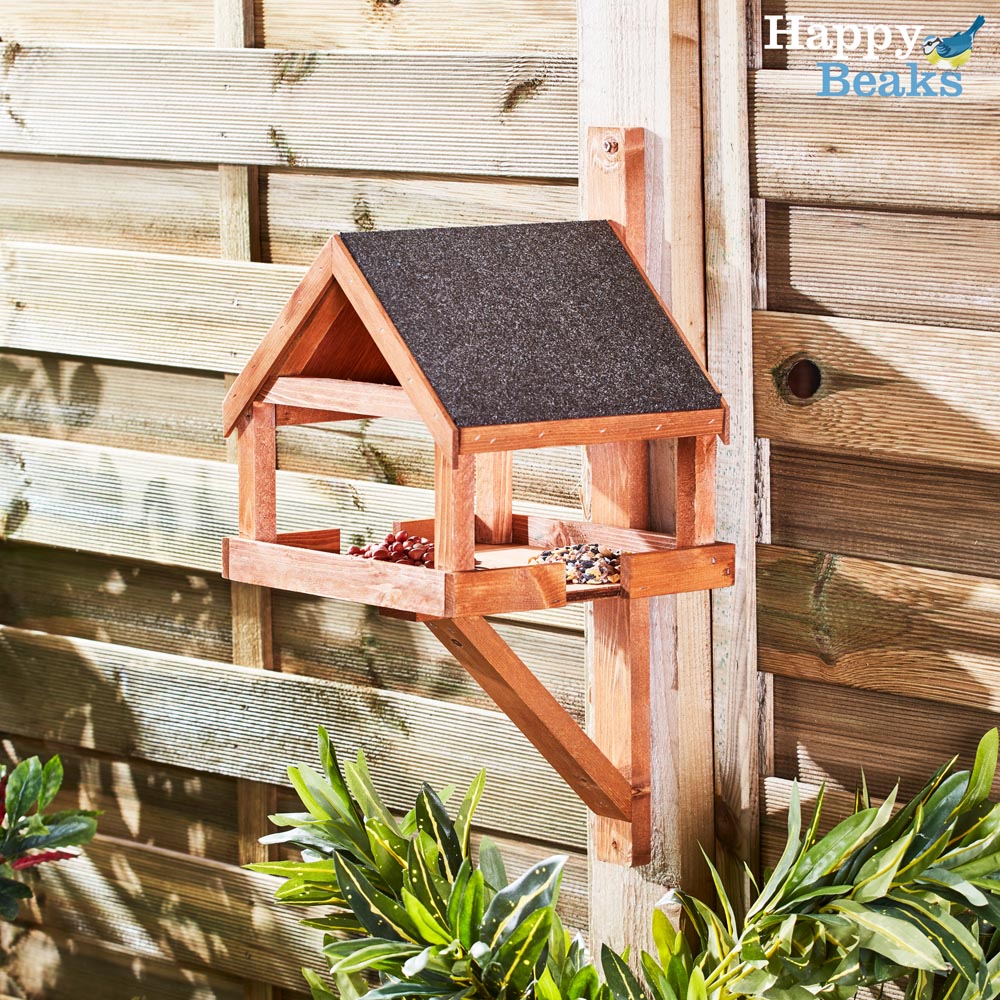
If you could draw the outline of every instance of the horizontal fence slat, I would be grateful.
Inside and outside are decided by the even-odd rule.
[[[809,5],[804,23],[876,25],[887,24],[896,31],[891,49],[881,54],[880,62],[865,61],[867,37],[856,52],[846,52],[843,60],[854,70],[883,70],[896,67],[895,50],[900,44],[899,25],[906,25],[908,32],[919,27],[912,59],[929,68],[923,57],[921,44],[927,35],[935,34],[943,38],[968,28],[976,14],[983,13],[989,25],[1000,21],[1000,2],[996,0],[979,0],[973,11],[964,0],[923,0],[917,7],[909,0],[814,0]],[[764,66],[769,69],[814,69],[817,58],[832,58],[833,54],[804,48],[796,50],[782,48],[763,50]],[[970,74],[1000,73],[1000,51],[980,34],[974,49],[974,57],[967,68]],[[780,16],[802,15],[807,10],[794,0],[762,0],[763,15]],[[765,46],[769,40],[769,27],[765,21],[763,38]],[[777,26],[784,29],[788,25],[781,21]],[[881,36],[876,33],[876,44],[881,43]],[[804,43],[806,27],[802,32]]]
[[[753,318],[755,433],[782,444],[824,450],[842,450],[972,468],[1000,468],[1000,396],[995,389],[1000,379],[1000,347],[995,332],[948,327],[924,326],[772,312],[756,312]],[[806,357],[820,369],[821,382],[816,395],[806,400],[796,398],[787,387],[786,375],[793,362]]]
[[[959,754],[958,767],[971,767],[980,737],[1000,721],[998,714],[978,708],[926,701],[893,694],[857,690],[778,676],[774,678],[774,747],[775,773],[782,778],[795,778],[852,794],[861,784],[862,768],[872,795],[885,797],[897,781],[901,781],[901,798],[915,794],[937,768]],[[993,796],[1000,794],[1000,778],[994,783]]]
[[[768,545],[757,547],[759,669],[769,673],[952,704],[1000,711],[1000,581]]]
[[[573,0],[548,0],[543,5],[531,0],[424,0],[419,4],[359,0],[331,5],[321,0],[262,0],[256,20],[257,44],[269,48],[306,49],[368,48],[381,49],[456,49],[513,52],[548,51],[573,51],[576,47],[576,7]]]
[[[0,971],[0,1000],[78,1000],[84,983],[88,1000],[125,1000],[130,997],[145,1000],[244,1000],[244,980],[218,971],[184,965],[168,959],[155,959],[147,955],[137,958],[128,945],[115,944],[70,933],[58,933],[49,928],[5,924],[0,929],[0,944],[5,954],[4,966]],[[283,1000],[305,1000],[304,993],[285,991]]]
[[[4,81],[6,114],[0,116],[0,150],[7,152],[306,167],[572,178],[577,175],[576,58],[559,53],[519,56],[473,53],[381,53],[347,52],[289,53],[272,51],[71,46],[23,46],[9,62]]]
[[[119,44],[156,45],[212,45],[214,37],[213,5],[195,0],[159,0],[152,17],[148,8],[127,0],[103,0],[98,4],[68,4],[63,0],[5,0],[0,12],[0,38],[21,44],[54,43],[106,43],[112,38]]]
[[[271,897],[278,880],[233,866],[99,836],[78,860],[41,869],[40,924],[55,931],[127,947],[136,956],[210,968],[222,973],[300,989],[302,966],[323,972],[322,932],[299,926],[302,915],[297,907],[278,907]]]
[[[310,263],[326,242],[331,231],[376,230],[446,226],[565,221],[579,219],[579,192],[575,184],[476,178],[432,178],[397,175],[332,174],[274,168],[266,171],[260,182],[264,209],[267,259],[281,263]]]
[[[584,807],[512,724],[499,713],[392,692],[360,689],[348,685],[89,641],[3,627],[0,631],[0,654],[6,663],[5,698],[0,705],[0,731],[157,763],[275,784],[286,784],[285,765],[313,760],[316,725],[327,725],[342,754],[364,748],[391,807],[408,809],[424,780],[439,788],[454,782],[464,786],[487,763],[488,790],[477,816],[486,828],[579,847],[585,842]]]
[[[38,546],[7,543],[0,551],[5,572],[0,580],[0,623],[71,637],[92,639],[154,651],[229,662],[232,658],[229,584],[216,574]],[[275,654],[284,672],[356,685],[359,689],[384,688],[452,703],[494,709],[492,701],[423,625],[387,618],[364,606],[285,592],[272,594]],[[584,716],[584,654],[581,619],[576,618],[580,631],[545,630],[497,620],[497,630],[569,711],[582,721]]]
[[[778,544],[1000,578],[1000,519],[996,515],[1000,484],[1000,475],[954,468],[942,468],[863,458],[856,455],[809,452],[773,445],[770,454],[772,540]]]
[[[1000,117],[995,113],[1000,96],[1000,78],[981,77],[977,66],[963,75],[964,92],[953,100],[846,96],[834,98],[818,96],[822,79],[818,70],[764,70],[751,74],[752,143],[751,160],[753,191],[756,197],[783,202],[838,205],[864,205],[961,213],[995,213],[1000,202]],[[928,141],[928,135],[968,135],[959,157],[948,142]],[[893,59],[893,66],[871,64],[868,69],[878,71],[897,68]],[[904,85],[908,87],[910,70],[903,64]],[[921,51],[916,57],[929,70]]]
[[[766,205],[767,306],[775,311],[852,317],[892,322],[1000,330],[1000,217],[988,218],[834,209],[772,203]]]

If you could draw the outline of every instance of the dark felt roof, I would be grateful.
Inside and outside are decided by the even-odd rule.
[[[456,425],[463,427],[717,408],[721,400],[682,341],[609,224],[603,221],[353,233],[341,237]]]

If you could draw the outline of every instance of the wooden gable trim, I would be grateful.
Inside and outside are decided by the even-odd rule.
[[[267,381],[275,376],[302,369],[348,302],[334,280],[331,263],[331,238],[308,270],[271,327],[229,390],[223,405],[224,432],[227,437],[233,430],[240,416],[256,398]]]
[[[320,377],[280,376],[269,381],[258,398],[262,401],[292,408],[321,411],[351,417],[386,417],[411,421],[421,421],[421,416],[402,387],[373,383]]]
[[[330,240],[333,274],[418,412],[422,421],[427,425],[437,445],[453,460],[458,453],[459,431],[383,306],[348,250],[337,235]]]

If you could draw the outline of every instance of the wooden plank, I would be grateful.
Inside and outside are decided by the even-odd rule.
[[[1000,176],[994,167],[993,153],[1000,142],[1000,122],[994,111],[1000,96],[1000,80],[979,75],[978,60],[974,72],[963,74],[961,99],[952,102],[847,96],[833,100],[816,100],[821,78],[815,69],[788,71],[761,70],[751,75],[753,192],[758,198],[803,204],[871,206],[956,213],[993,213],[1000,198]],[[956,129],[981,138],[959,162],[943,145],[922,142],[927,130]],[[909,68],[895,65],[908,77]],[[914,57],[923,63],[922,52]],[[801,127],[807,117],[809,129]]]
[[[459,434],[460,450],[466,454],[494,451],[525,449],[573,444],[602,444],[608,441],[668,438],[707,434],[722,434],[726,423],[723,409],[657,414],[644,414],[599,418],[582,418],[554,422],[501,425],[490,427],[462,427]]]
[[[475,461],[471,456],[450,455],[439,447],[435,448],[435,467],[434,564],[437,568],[450,571],[474,569],[476,532],[475,511]]]
[[[1000,520],[996,516],[996,499],[1000,492],[1000,475],[978,471],[910,465],[847,454],[820,454],[776,447],[772,452],[773,488],[773,541],[787,546],[825,551],[991,577],[1000,579]]]
[[[6,955],[5,966],[0,972],[0,988],[4,1000],[72,1000],[79,995],[81,984],[85,983],[90,1000],[120,1000],[124,997],[141,997],[145,1000],[190,1000],[195,996],[202,1000],[241,1000],[243,993],[239,979],[220,972],[148,957],[138,958],[128,946],[114,945],[73,934],[64,935],[46,928],[4,926],[0,931],[0,944]]]
[[[129,948],[135,955],[214,969],[222,974],[247,976],[294,989],[301,987],[300,966],[322,970],[322,934],[299,925],[300,915],[292,908],[277,907],[271,897],[277,880],[228,865],[100,836],[77,862],[41,873],[42,901],[38,909],[39,921],[47,929]]]
[[[594,812],[625,820],[632,815],[632,788],[629,782],[498,635],[482,618],[450,618],[427,623],[428,628],[470,673],[543,756]]]
[[[0,622],[22,628],[210,660],[231,661],[233,655],[229,584],[216,575],[113,557],[99,557],[66,550],[8,543],[0,551],[5,572],[0,584]],[[279,591],[273,595],[273,651],[284,672],[347,684],[364,691],[388,687],[397,692],[475,708],[493,708],[489,699],[424,628],[402,622],[384,620],[365,606]],[[549,612],[549,628],[541,629],[533,618],[529,623],[496,620],[493,625],[519,656],[530,659],[536,674],[578,721],[584,719],[584,653],[581,616],[572,609]]]
[[[634,599],[693,592],[733,586],[735,574],[735,547],[730,543],[717,543],[670,551],[632,554],[623,554],[621,561],[622,590],[627,596]]]
[[[408,176],[398,174],[313,172],[272,167],[264,175],[268,260],[278,263],[310,263],[332,232],[460,225],[509,224],[527,222],[569,221],[578,218],[576,182],[547,182],[501,179]]]
[[[1000,430],[1000,400],[994,388],[1000,375],[1000,352],[994,332],[950,327],[925,326],[758,311],[754,317],[755,355],[754,359],[756,432],[781,444],[820,450],[851,451],[867,455],[970,468],[998,468],[1000,461],[996,443]],[[816,364],[822,377],[817,393],[808,399],[797,399],[788,386],[788,370],[802,358]],[[960,378],[955,365],[963,365]],[[975,357],[974,366],[964,361]]]
[[[862,768],[872,795],[885,797],[899,779],[901,799],[915,794],[935,769],[957,753],[960,767],[971,767],[979,740],[986,731],[997,724],[997,713],[980,709],[918,700],[898,695],[860,691],[775,676],[775,768],[779,777],[796,777],[814,784],[827,783],[828,788],[852,793],[860,785]],[[999,780],[992,789],[994,797],[1000,790]]]
[[[1000,219],[989,217],[919,214],[768,204],[766,218],[768,307],[776,311],[852,317],[896,323],[933,324],[971,329],[1000,330]],[[971,245],[978,249],[973,255],[967,251]]]
[[[182,768],[197,758],[201,771],[285,786],[287,762],[314,760],[315,726],[327,724],[341,754],[364,747],[381,779],[379,784],[391,808],[410,808],[423,780],[440,789],[451,783],[467,784],[488,759],[490,789],[477,814],[484,827],[578,847],[584,842],[584,809],[523,737],[498,713],[392,692],[359,689],[343,683],[143,651],[126,647],[2,628],[0,639],[12,665],[5,673],[5,690],[10,694],[0,705],[0,731]],[[543,794],[549,805],[540,817],[533,803]],[[441,740],[442,732],[462,732],[462,740]],[[77,708],[84,699],[91,709],[84,719]],[[501,759],[489,749],[501,745],[506,749]],[[175,708],[179,703],[186,707],[181,717]]]
[[[217,372],[239,372],[302,278],[303,268],[46,245],[6,243],[0,249],[0,347]]]
[[[303,377],[278,377],[267,384],[260,398],[270,403],[299,407],[337,411],[347,414],[375,417],[388,417],[403,420],[420,421],[420,416],[404,390],[397,386],[329,378]]]
[[[516,176],[569,177],[575,176],[575,59],[559,54],[516,56],[440,52],[407,54],[326,52],[304,55],[252,50],[214,53],[209,60],[201,49],[141,49],[55,45],[22,47],[5,77],[11,111],[0,123],[0,151],[182,161]],[[435,88],[423,86],[432,77]]]
[[[340,552],[340,529],[333,528],[331,529],[320,529],[297,532],[288,532],[280,533],[275,537],[278,544],[288,545],[321,551]]]
[[[499,544],[511,542],[513,537],[513,452],[494,452],[475,456],[475,488],[476,542]]]
[[[234,538],[226,538],[223,551],[223,574],[229,579],[260,586],[321,596],[437,616],[445,615],[445,575],[440,572],[394,563],[363,559],[326,552]]]
[[[514,518],[514,540],[543,549],[566,545],[596,543],[627,551],[665,551],[675,548],[675,540],[671,535],[634,528],[625,528],[588,521],[576,521],[560,520],[542,516],[516,514]]]
[[[157,17],[150,18],[147,12],[123,0],[107,0],[98,7],[68,7],[60,0],[10,0],[0,13],[0,37],[8,40],[15,39],[22,44],[33,44],[58,42],[106,44],[111,37],[120,44],[173,46],[180,45],[211,45],[213,36],[212,7],[189,0],[170,0],[157,6]]]
[[[820,0],[810,6],[807,20],[827,23],[882,24],[918,26],[917,37],[920,42],[930,33],[943,37],[968,28],[974,16],[960,0],[927,0],[919,6],[919,21],[913,7],[904,0],[876,0],[870,3],[853,0]],[[806,50],[804,45],[798,50],[782,48],[764,50],[764,65],[770,69],[815,69],[817,54],[816,50]],[[1000,59],[991,46],[983,45],[981,35],[976,45],[973,67],[977,76],[1000,72]],[[792,13],[803,13],[789,0],[763,0],[764,15],[784,17]],[[842,60],[855,70],[870,70],[874,63],[865,60],[867,48],[866,39],[856,51],[846,51]],[[982,0],[977,8],[993,24],[1000,16],[1000,4],[995,0]],[[876,68],[887,69],[895,63],[894,50],[899,44],[898,32],[893,49],[881,54],[882,64],[875,63]],[[913,51],[912,58],[919,62],[924,58],[919,47]],[[770,40],[769,28],[764,25],[764,43]]]
[[[715,541],[716,521],[716,438],[711,436],[680,438],[677,443],[676,502],[676,542],[679,547],[707,545]]]
[[[702,63],[706,305],[708,362],[729,403],[732,423],[729,447],[720,450],[717,471],[717,536],[736,544],[737,579],[733,588],[712,593],[710,625],[713,673],[715,828],[715,861],[731,898],[741,898],[748,886],[743,864],[756,868],[758,857],[758,687],[754,567],[757,512],[755,504],[756,452],[753,428],[751,306],[753,291],[753,262],[751,255],[749,168],[748,64],[754,54],[748,22],[753,8],[711,0],[702,7]]]
[[[211,256],[219,254],[219,193],[215,170],[202,167],[159,165],[2,155],[0,161],[0,239],[49,243],[65,243],[117,249]],[[18,37],[0,28],[0,37]],[[102,31],[107,31],[107,22],[101,17]]]
[[[232,806],[236,792],[234,780],[216,775],[200,774],[193,780],[191,770],[166,767],[130,760],[116,760],[66,747],[14,736],[3,736],[0,748],[9,761],[18,761],[37,754],[44,759],[58,752],[64,766],[64,782],[56,803],[56,809],[73,808],[101,810],[100,830],[104,835],[232,864],[238,863],[236,818]]]
[[[493,570],[488,568],[469,573],[450,574],[446,584],[446,613],[448,617],[477,617],[499,613],[566,606],[567,590],[563,566],[549,565],[516,566]]]
[[[954,704],[1000,711],[1000,582],[964,575],[764,545],[758,555],[760,669],[786,676]]]
[[[331,9],[317,0],[263,0],[257,43],[268,48],[306,49],[337,49],[349,42],[351,48],[389,50],[434,49],[459,49],[467,51],[540,52],[572,52],[576,46],[575,5],[569,0],[556,0],[541,7],[529,0],[505,0],[498,4],[484,1],[434,0],[414,8],[388,4],[376,10],[362,3],[343,4]]]
[[[241,536],[267,542],[276,542],[276,442],[274,405],[254,402],[248,415],[240,413],[238,439],[239,512],[239,528]]]

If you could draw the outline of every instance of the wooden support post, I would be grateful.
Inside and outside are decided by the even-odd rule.
[[[513,495],[513,456],[511,452],[478,453],[475,457],[475,484],[476,541],[486,544],[505,544],[511,542],[513,526],[512,499]]]
[[[590,615],[590,726],[596,743],[628,779],[634,790],[633,820],[630,824],[600,816],[591,817],[592,844],[598,859],[622,865],[638,866],[650,861],[649,644],[649,609],[647,601],[608,600],[596,602]],[[592,128],[587,139],[588,181],[587,216],[608,219],[621,226],[627,246],[641,260],[645,255],[644,129]],[[587,446],[590,519],[614,527],[646,528],[649,520],[649,470],[647,441],[641,440]]]
[[[241,536],[267,542],[276,542],[276,430],[275,405],[255,402],[240,420],[237,432],[237,447],[239,482],[239,530]]]
[[[628,780],[579,726],[573,718],[484,619],[473,617],[428,621],[427,627],[466,669],[594,813],[618,818],[616,822],[627,822],[635,806],[634,794]]]
[[[716,498],[715,481],[717,438],[713,436],[678,438],[676,460],[676,537],[678,547],[706,545],[715,541]]]
[[[434,564],[437,569],[452,571],[474,570],[475,565],[475,456],[457,454],[453,457],[435,445],[435,497]]]

